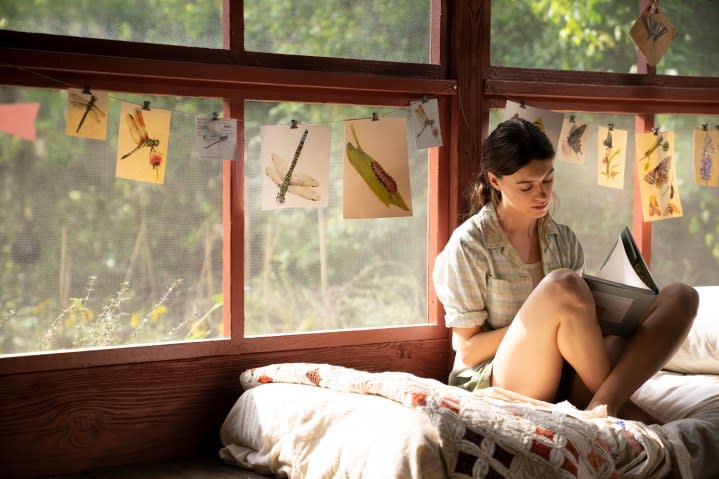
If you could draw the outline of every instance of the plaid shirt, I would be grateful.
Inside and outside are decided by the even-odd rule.
[[[445,309],[445,326],[450,327],[467,327],[482,326],[486,330],[492,330],[509,325],[533,288],[532,278],[528,270],[504,234],[492,203],[488,203],[478,213],[467,220],[454,231],[449,241],[436,260],[433,273],[433,280],[436,292]],[[584,266],[584,255],[581,245],[572,230],[568,227],[551,220],[545,223],[544,233],[540,238],[543,270],[545,274],[559,268],[569,268],[581,274]]]

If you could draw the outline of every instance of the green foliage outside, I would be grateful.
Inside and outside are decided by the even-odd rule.
[[[159,187],[113,178],[119,101],[111,101],[107,142],[71,138],[64,135],[65,85],[57,84],[58,90],[0,88],[0,103],[39,102],[38,141],[34,143],[0,135],[0,354],[41,350],[215,337],[223,335],[221,166],[194,161],[194,115],[222,110],[220,100],[153,97],[153,106],[175,110],[166,185]],[[248,102],[245,108],[246,169],[245,174],[245,333],[256,334],[422,323],[426,316],[426,154],[410,147],[413,218],[345,221],[341,215],[343,119],[367,116],[372,110],[384,115],[405,115],[404,110],[356,106]],[[247,50],[427,63],[429,36],[428,0],[312,1],[245,1],[245,41]],[[637,2],[546,0],[514,2],[492,1],[492,62],[497,65],[625,72],[635,72],[636,52],[628,32],[638,13]],[[43,0],[6,0],[0,6],[0,28],[218,48],[222,47],[221,2],[194,2],[175,0],[50,2]],[[331,195],[327,210],[264,212],[260,210],[259,127],[264,124],[288,124],[292,118],[305,123],[332,124]],[[689,142],[677,146],[685,218],[656,223],[654,268],[661,282],[674,278],[697,284],[719,284],[719,200],[715,189],[695,186],[688,166],[692,156]],[[630,215],[630,176],[626,191],[610,193],[586,180],[572,181],[581,172],[567,168],[560,191],[562,220],[577,229],[589,257],[604,256],[608,242]],[[680,33],[657,69],[660,73],[717,76],[716,25],[719,21],[719,4],[699,0],[661,4]],[[657,119],[662,128],[677,130],[677,138],[703,122],[719,123],[717,118],[673,115]],[[594,122],[614,121],[632,131],[631,115],[593,115]],[[146,98],[119,93],[115,96],[140,103]],[[662,260],[671,256],[670,248],[682,252],[683,260]]]

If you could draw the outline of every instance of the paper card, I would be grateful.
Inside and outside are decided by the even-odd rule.
[[[532,107],[507,100],[505,107],[503,120],[507,120],[516,115],[531,122],[536,124],[546,135],[557,152],[558,150],[560,136],[564,119],[564,114]]]
[[[198,157],[203,160],[232,160],[236,159],[237,130],[237,119],[220,119],[209,117],[196,117],[196,131],[197,139]]]
[[[695,180],[698,185],[704,186],[717,187],[719,182],[719,130],[706,130],[699,128],[694,130],[694,146]]]
[[[270,210],[284,208],[309,208],[326,207],[328,203],[329,187],[329,172],[331,127],[327,125],[300,125],[296,128],[291,128],[287,125],[269,125],[261,127],[261,161],[263,170],[261,189],[261,210]]]
[[[648,132],[637,135],[636,146],[636,154],[637,158],[636,167],[639,178],[643,215],[643,220],[647,222],[682,216],[682,207],[677,182],[675,163],[675,145],[673,132]]]
[[[640,15],[630,30],[630,34],[634,40],[638,48],[644,56],[649,66],[656,66],[678,33],[674,28],[666,15],[662,12],[656,4],[650,3],[647,7]]]
[[[36,120],[39,109],[39,103],[17,103],[15,104],[4,104],[0,105],[0,131],[16,136],[29,141],[36,141]]]
[[[167,158],[171,112],[167,110],[157,109],[145,110],[136,105],[123,102],[120,107],[120,115],[116,167],[116,177],[158,184],[164,184],[167,162]]]
[[[355,120],[345,122],[345,155],[343,179],[343,214],[345,219],[411,216],[412,210],[407,143],[407,118],[386,118],[377,121],[367,120]]]
[[[108,93],[100,91],[87,92],[79,89],[68,89],[68,98],[66,116],[66,135],[93,139],[104,140],[107,138],[107,129]]]
[[[615,129],[604,126],[599,126],[598,131],[597,144],[598,174],[597,179],[598,185],[618,189],[624,189],[626,165],[626,155],[628,132],[624,130]]]
[[[564,117],[560,137],[560,147],[557,152],[558,160],[570,163],[579,164],[584,164],[586,142],[589,132],[589,123],[585,121],[579,121],[572,115]]]
[[[442,146],[442,138],[439,118],[438,103],[436,99],[417,101],[410,103],[410,122],[417,149],[428,148]]]

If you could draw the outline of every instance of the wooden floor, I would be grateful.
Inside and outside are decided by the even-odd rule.
[[[263,475],[234,466],[222,463],[221,459],[205,458],[189,461],[116,467],[103,470],[72,475],[54,476],[47,476],[56,479],[267,479],[274,476]]]

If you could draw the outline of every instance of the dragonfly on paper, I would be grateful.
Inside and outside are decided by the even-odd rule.
[[[276,198],[277,203],[281,204],[285,203],[285,194],[288,192],[311,201],[320,201],[320,194],[317,188],[321,185],[318,180],[308,174],[294,171],[308,132],[309,131],[305,130],[296,151],[291,164],[289,164],[273,152],[271,156],[273,166],[266,167],[266,174],[279,188]]]
[[[101,123],[106,114],[97,104],[98,98],[93,94],[89,92],[89,99],[84,98],[82,95],[75,93],[70,93],[70,103],[75,107],[84,111],[75,131],[77,133],[79,132],[89,114],[95,122]]]
[[[228,140],[229,139],[229,135],[221,133],[217,128],[213,127],[208,124],[203,127],[204,133],[202,139],[205,143],[204,148],[207,149],[213,146]]]
[[[151,138],[147,131],[144,119],[140,108],[136,108],[134,114],[128,114],[126,120],[132,140],[137,146],[132,150],[121,157],[121,159],[125,159],[143,147],[148,147],[150,150],[149,162],[152,168],[156,170],[157,177],[159,178],[159,168],[162,162],[162,156],[156,149],[161,142],[157,139]]]
[[[430,126],[432,135],[436,138],[439,134],[439,130],[434,126],[435,120],[430,118],[421,104],[415,109],[415,114],[418,121],[422,126],[421,130],[419,132],[415,137],[419,138],[428,126],[429,128]]]

